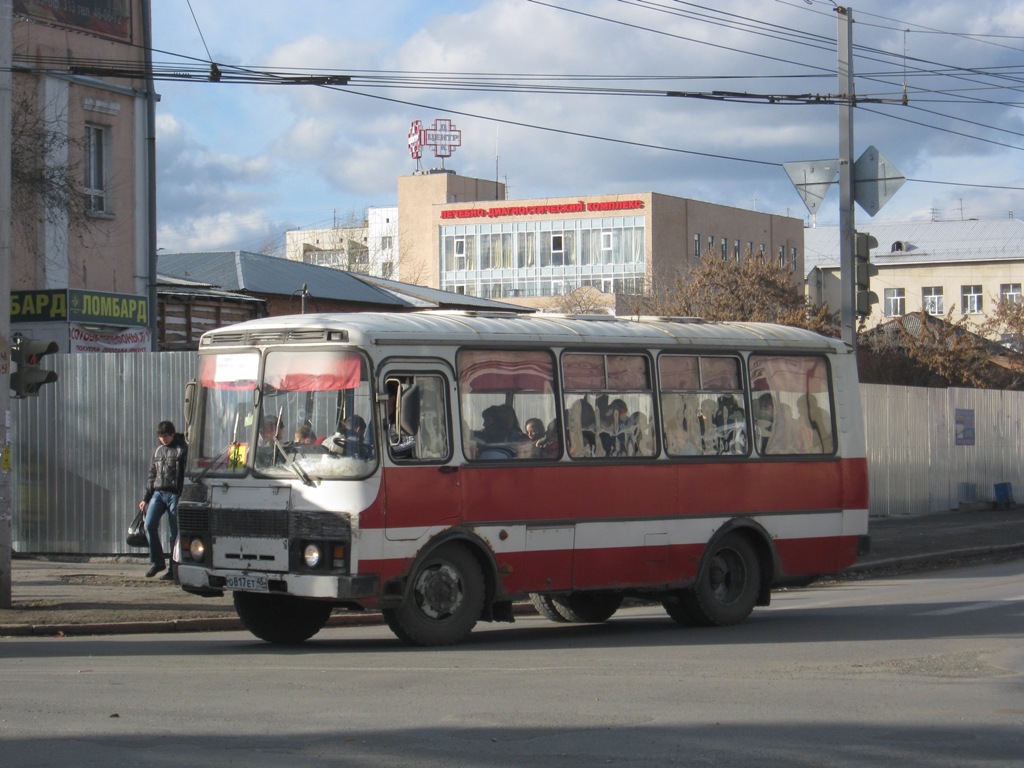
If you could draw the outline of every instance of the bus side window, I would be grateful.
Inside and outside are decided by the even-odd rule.
[[[641,355],[590,353],[566,353],[562,359],[563,381],[565,391],[563,403],[567,429],[569,454],[572,458],[645,457],[654,456],[656,449],[653,400],[647,358]]]
[[[554,460],[560,456],[559,428],[554,395],[554,360],[550,351],[465,349],[458,354],[460,412],[462,423],[463,452],[468,460]]]
[[[755,446],[761,455],[776,455],[795,454],[811,455],[831,454],[835,452],[831,394],[826,360],[822,357],[808,356],[774,356],[752,355],[750,359],[750,374],[755,422]]]
[[[663,354],[659,358],[659,377],[665,449],[668,456],[741,456],[747,453],[747,423],[741,379],[739,358],[731,356],[710,356]]]
[[[389,378],[386,383],[388,397],[385,418],[385,440],[390,458],[397,462],[416,461],[440,461],[448,458],[450,445],[445,394],[445,378],[430,374],[411,377]]]

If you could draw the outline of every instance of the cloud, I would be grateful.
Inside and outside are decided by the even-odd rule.
[[[161,233],[193,243],[206,235],[222,243],[233,232],[244,243],[262,236],[256,218],[263,215],[264,229],[292,222],[308,227],[338,211],[395,203],[398,177],[415,169],[405,144],[410,121],[449,117],[463,133],[463,144],[444,165],[465,175],[506,180],[513,198],[652,191],[802,217],[807,214],[781,163],[838,157],[838,117],[835,105],[747,104],[664,95],[673,92],[737,91],[767,94],[836,94],[835,12],[828,6],[734,0],[703,9],[686,4],[634,5],[606,0],[559,0],[568,11],[522,0],[465,0],[437,5],[424,3],[309,0],[298,15],[292,6],[264,3],[255,15],[248,4],[228,0],[195,9],[212,53],[219,60],[291,70],[418,74],[445,72],[505,75],[510,83],[534,83],[547,74],[553,87],[622,87],[651,92],[644,96],[382,87],[164,85],[158,137]],[[1014,83],[974,74],[945,75],[951,68],[1016,66],[1017,48],[998,39],[935,32],[1012,34],[1024,32],[1024,7],[1006,0],[964,13],[962,3],[865,0],[854,11],[858,95],[896,102],[862,104],[855,111],[855,157],[873,143],[910,179],[878,217],[927,217],[934,208],[948,210],[962,198],[977,216],[1024,208],[1019,192],[927,184],[928,179],[1014,186],[1020,161],[1018,147],[1024,121],[1006,95],[991,86]],[[196,54],[197,35],[170,1],[154,11],[168,26],[155,29],[159,48]],[[836,223],[839,195],[833,192],[818,215],[818,223]],[[912,95],[909,105],[898,104],[905,80]],[[424,166],[441,164],[427,155]]]

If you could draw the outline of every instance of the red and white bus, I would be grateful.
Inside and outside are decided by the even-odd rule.
[[[805,583],[851,565],[868,548],[867,474],[855,357],[844,343],[796,328],[753,323],[713,323],[690,319],[420,312],[405,314],[321,314],[266,318],[205,333],[201,340],[197,375],[186,396],[191,469],[179,510],[180,585],[196,595],[232,592],[237,613],[251,633],[273,643],[298,643],[317,633],[335,608],[379,609],[399,639],[424,646],[463,641],[478,621],[513,621],[513,602],[529,597],[540,612],[555,621],[604,622],[627,596],[660,601],[671,618],[682,624],[726,625],[743,621],[757,605],[768,605],[772,587]]]

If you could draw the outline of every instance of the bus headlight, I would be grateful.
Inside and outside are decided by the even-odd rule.
[[[198,537],[194,537],[189,544],[189,553],[192,560],[198,562],[202,562],[205,557],[205,547],[203,541]]]
[[[307,544],[303,551],[303,559],[307,567],[311,568],[315,568],[321,563],[322,555],[321,550],[319,546],[315,544]]]

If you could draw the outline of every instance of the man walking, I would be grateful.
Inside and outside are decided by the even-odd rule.
[[[157,427],[157,436],[160,444],[155,450],[149,470],[144,498],[139,504],[139,509],[146,511],[145,524],[149,545],[151,568],[144,574],[148,579],[167,568],[160,537],[160,520],[164,513],[168,514],[172,549],[178,533],[177,509],[184,482],[187,448],[183,435],[177,433],[171,421],[161,421]],[[169,569],[163,579],[173,579],[173,570]]]

